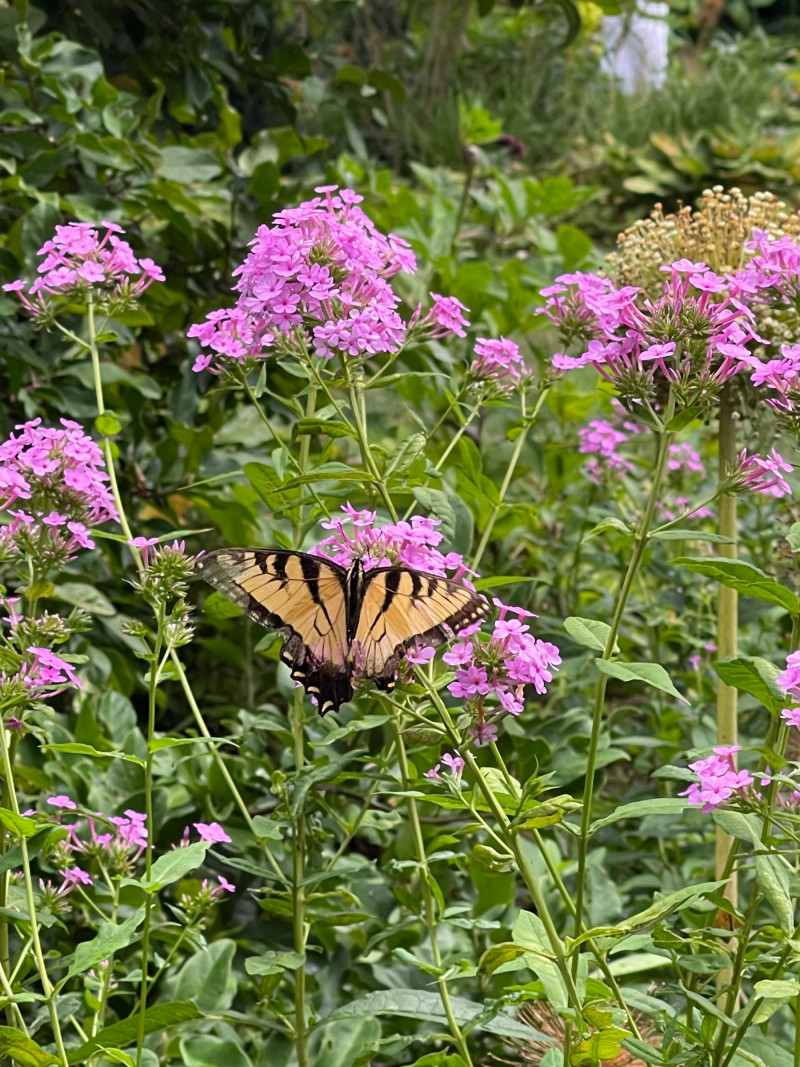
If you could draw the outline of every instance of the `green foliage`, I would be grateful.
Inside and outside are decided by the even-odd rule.
[[[639,438],[630,471],[589,480],[577,432],[592,419],[619,417],[589,370],[549,381],[553,341],[537,295],[560,272],[587,269],[597,257],[589,234],[607,234],[646,197],[687,196],[717,178],[783,185],[795,178],[793,72],[782,48],[759,37],[721,43],[646,99],[623,100],[600,75],[589,5],[462,4],[412,4],[406,24],[397,5],[196,2],[166,13],[157,5],[25,5],[1,9],[0,269],[4,281],[28,274],[57,223],[111,219],[166,273],[139,305],[92,327],[78,303],[37,331],[9,292],[0,296],[3,430],[32,417],[79,419],[108,448],[133,534],[164,545],[186,538],[193,553],[227,544],[308,548],[342,505],[437,518],[444,545],[476,570],[478,591],[536,613],[531,631],[559,647],[563,661],[544,694],[528,687],[521,716],[500,716],[497,745],[473,745],[473,716],[447,690],[455,668],[438,660],[389,695],[368,687],[337,716],[317,717],[279,662],[280,636],[257,627],[221,595],[192,587],[194,637],[178,630],[186,590],[162,595],[138,573],[142,557],[113,526],[53,580],[33,581],[10,566],[1,577],[29,615],[49,611],[75,623],[55,646],[79,672],[83,687],[54,692],[27,709],[22,737],[6,716],[0,855],[0,964],[4,976],[0,1056],[24,1065],[73,1064],[459,1067],[513,1057],[523,1042],[548,1066],[561,1060],[564,1023],[574,1024],[573,1064],[611,1060],[624,1044],[651,1063],[783,1064],[796,1037],[797,765],[776,680],[797,629],[796,516],[767,498],[741,498],[739,561],[703,552],[727,543],[708,518],[667,516],[679,496],[714,497],[712,475],[669,474],[660,497],[665,528],[640,532],[656,459],[651,436]],[[469,339],[436,339],[403,351],[394,363],[324,365],[268,359],[247,379],[193,374],[188,327],[230,300],[231,274],[271,212],[305,200],[322,181],[356,187],[377,227],[408,239],[421,269],[394,280],[405,318],[433,292],[457,297],[471,310]],[[686,802],[687,764],[713,745],[716,678],[739,691],[742,760],[765,784],[710,816]],[[150,809],[146,852],[59,894],[69,823],[114,833],[100,817]],[[475,337],[505,335],[520,343],[531,378],[525,395],[477,397],[466,381]],[[741,593],[739,655],[715,659],[717,582]],[[732,905],[712,864],[716,825],[735,838],[741,897]],[[688,421],[670,426],[712,466],[715,428]],[[559,1026],[538,1029],[517,1012],[529,1000],[552,1005]],[[643,558],[622,617],[614,618],[621,581],[638,546]],[[740,442],[756,448],[759,420],[744,410]],[[183,840],[219,822],[232,840]],[[441,757],[457,748],[470,759],[450,775]],[[46,798],[64,794],[79,806],[59,813]],[[516,159],[505,133],[524,142],[528,156]],[[3,643],[0,673],[18,669]],[[597,692],[604,712],[593,737]]]

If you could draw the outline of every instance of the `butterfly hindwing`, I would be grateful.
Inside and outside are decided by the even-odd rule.
[[[285,635],[280,658],[290,667],[292,674],[317,701],[320,713],[336,709],[353,695],[347,640],[345,569],[332,561],[300,552],[254,549],[222,549],[201,556],[196,565],[196,572],[213,586],[243,608],[252,620]]]
[[[391,690],[399,663],[406,651],[413,646],[435,645],[447,640],[454,634],[483,618],[489,610],[489,604],[479,594],[452,580],[422,573],[403,567],[385,567],[366,572],[362,604],[352,651],[360,671],[380,688]]]

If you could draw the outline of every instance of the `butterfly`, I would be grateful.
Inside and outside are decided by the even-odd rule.
[[[199,557],[194,571],[244,610],[252,620],[285,635],[280,657],[290,667],[292,676],[316,699],[321,716],[353,698],[353,670],[387,691],[394,688],[396,671],[407,650],[415,646],[434,646],[483,618],[490,608],[484,598],[457,582],[402,566],[377,567],[366,572],[362,560],[357,558],[348,569],[328,559],[292,550],[220,549]]]

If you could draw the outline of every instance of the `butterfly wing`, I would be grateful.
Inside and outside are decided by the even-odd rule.
[[[285,637],[280,657],[291,669],[292,677],[301,682],[308,693],[317,698],[320,715],[337,708],[353,696],[346,626],[345,570],[336,563],[301,552],[254,549],[222,549],[201,556],[195,567],[196,573],[245,610],[249,617],[262,626],[276,630]]]
[[[393,689],[395,672],[407,649],[415,645],[435,645],[447,640],[454,634],[484,617],[490,606],[480,595],[457,582],[401,567],[375,568],[366,574],[362,604],[353,644],[352,654],[360,671],[382,689]]]

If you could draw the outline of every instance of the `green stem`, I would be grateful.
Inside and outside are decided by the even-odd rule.
[[[155,731],[156,699],[162,664],[160,660],[164,637],[165,619],[165,607],[161,602],[157,609],[157,631],[150,663],[148,687],[148,713],[147,750],[144,773],[144,782],[147,841],[145,852],[145,875],[148,882],[151,875],[154,833],[153,793],[152,789],[153,745]],[[153,893],[147,892],[146,897],[141,952],[141,979],[136,1056],[136,1067],[140,1067],[145,1035],[145,1017],[148,987],[148,969]]]
[[[430,886],[430,874],[416,799],[410,795],[406,799],[420,871],[420,887],[422,892],[425,921],[434,964],[438,972],[442,971],[442,960],[437,933],[437,921],[434,901]],[[454,1042],[467,1067],[472,1067],[472,1060],[465,1037],[459,1026],[455,1016],[445,975],[440,972],[436,979],[438,991]],[[411,789],[409,765],[399,718],[393,718],[392,723],[403,785],[403,789],[407,792]]]
[[[252,818],[239,790],[217,748],[207,727],[182,664],[175,650],[171,650],[171,658],[187,701],[198,729],[208,743],[208,751],[227,785],[238,809],[254,838],[258,837]],[[289,882],[268,846],[265,842],[263,846],[265,856],[276,877],[284,886],[288,887]]]
[[[393,522],[397,522],[398,516],[392,499],[376,465],[369,443],[367,433],[363,391],[363,383],[352,381],[346,361],[343,360],[348,395],[351,409],[355,423],[355,429],[363,463],[371,476],[374,487],[378,492]]]
[[[651,487],[626,573],[621,586],[603,653],[603,660],[613,657],[622,620],[629,596],[648,543],[650,529],[659,497],[672,435],[665,431],[658,435],[657,457]],[[592,725],[588,753],[578,847],[575,926],[575,937],[579,936],[583,925],[583,910],[585,887],[585,877],[595,773],[608,676],[598,671]],[[674,411],[674,398],[670,395],[667,408],[665,423],[669,422]],[[577,953],[573,961],[573,974],[577,974],[579,958]]]
[[[94,316],[94,307],[91,291],[88,298],[87,315],[89,334],[88,348],[91,356],[98,416],[103,415],[105,411],[99,354]],[[103,434],[103,449],[112,492],[119,518],[119,523],[127,540],[132,541],[133,535],[123,505],[116,474],[111,439]],[[138,568],[141,569],[141,560],[139,550],[129,545]]]
[[[738,591],[720,584],[718,601],[717,656],[721,659],[737,656],[738,604]],[[735,433],[734,402],[728,383],[722,394],[719,416],[719,481],[724,482],[737,461]],[[738,689],[719,680],[717,684],[717,745],[736,745],[738,736],[737,713]],[[722,894],[736,908],[738,899],[738,880],[736,871],[728,866],[735,839],[717,825],[715,852],[715,877],[720,880],[728,870],[730,875]],[[731,492],[719,496],[719,533],[730,540],[719,547],[720,556],[732,559],[737,558],[737,496]],[[721,988],[731,983],[732,975],[728,969],[717,975],[717,987]]]
[[[443,725],[452,743],[461,754],[470,773],[470,779],[483,795],[498,825],[502,838],[513,855],[518,869],[527,887],[539,918],[543,925],[556,966],[563,980],[568,999],[575,1013],[579,1027],[583,1027],[582,1008],[576,985],[567,963],[563,945],[560,939],[538,882],[537,876],[530,865],[511,826],[510,820],[481,773],[473,755],[465,745],[439,692],[421,675],[429,698],[439,713]]]
[[[293,931],[295,952],[303,958],[303,962],[295,971],[295,1017],[294,1036],[298,1067],[309,1067],[307,1038],[308,1034],[305,1007],[306,973],[305,954],[308,931],[305,910],[306,904],[305,885],[306,821],[304,809],[297,813],[292,836],[293,870]],[[294,746],[295,765],[298,775],[302,770],[305,762],[304,743],[304,692],[297,690],[291,713],[291,723]]]
[[[33,878],[26,838],[23,836],[20,841],[27,903],[30,924],[32,945],[42,988],[45,995],[55,1042],[62,1067],[68,1067],[68,1061],[55,1002],[55,991],[48,975],[40,939],[33,888]],[[4,772],[8,786],[8,794],[12,809],[16,816],[20,815],[19,807],[13,783],[13,771],[9,754],[9,733],[0,725],[0,743]]]
[[[501,511],[507,493],[528,434],[540,411],[549,390],[548,386],[540,392],[533,410],[530,414],[526,416],[524,392],[521,397],[521,413],[522,427],[517,439],[505,476],[499,490],[498,499],[491,512],[471,565],[473,570],[477,570],[489,541],[496,521]]]

